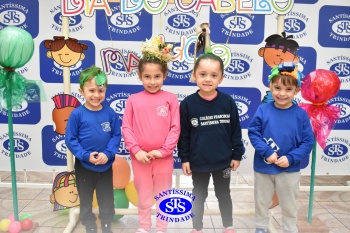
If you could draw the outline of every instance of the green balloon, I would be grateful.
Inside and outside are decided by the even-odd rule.
[[[0,65],[5,68],[18,68],[24,66],[31,58],[33,54],[34,50],[34,42],[32,36],[26,31],[20,28],[13,26],[8,26],[0,30]]]
[[[29,214],[26,213],[20,216],[20,222],[27,218],[32,220],[32,216]]]
[[[129,206],[129,200],[128,200],[124,189],[114,189],[114,207],[117,208],[126,208],[126,210]],[[125,215],[115,215],[114,218],[114,220],[117,220],[123,217]]]

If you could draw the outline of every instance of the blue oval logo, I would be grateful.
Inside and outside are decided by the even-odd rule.
[[[174,28],[181,29],[187,29],[195,25],[196,22],[194,17],[190,16],[191,15],[181,14],[175,14],[168,18],[168,25],[169,25]]]
[[[122,28],[130,28],[134,27],[138,24],[139,24],[140,19],[139,18],[136,14],[129,15],[127,14],[116,13],[111,16],[110,19],[111,24],[117,27]]]
[[[289,18],[285,20],[284,27],[285,31],[291,33],[297,33],[303,31],[306,27],[305,23],[302,21],[296,18]]]
[[[20,11],[14,10],[8,10],[6,11],[0,12],[0,17],[2,20],[1,24],[2,23],[8,26],[16,26],[20,25],[26,21],[26,15]]]
[[[80,23],[81,23],[82,19],[83,18],[79,15],[75,15],[77,16],[73,16],[69,17],[69,24],[70,26],[74,26]],[[61,12],[59,12],[54,16],[54,20],[57,24],[62,25],[62,16]]]
[[[123,136],[121,139],[119,148],[117,154],[120,155],[128,155],[131,153],[127,150],[125,142]]]
[[[249,30],[252,26],[253,23],[252,22],[250,19],[250,18],[243,16],[231,16],[224,20],[224,25],[228,30],[232,30],[231,29],[236,32],[243,32]]]
[[[188,200],[184,198],[176,197],[170,197],[172,198],[167,198],[162,201],[161,202],[159,205],[160,210],[166,214],[173,215],[182,215],[192,210],[192,203]]]
[[[326,148],[322,151],[326,154],[325,155],[332,157],[340,157],[346,154],[347,154],[348,150],[347,146],[343,145],[345,144],[338,143],[334,143],[326,146]]]
[[[124,66],[124,63],[120,60],[116,62],[111,64],[111,67],[116,70],[126,72],[126,70]]]
[[[171,71],[178,73],[186,73],[190,71],[192,72],[192,68],[194,67],[185,61],[184,62],[176,61],[175,61],[171,63]]]
[[[17,153],[25,151],[29,149],[29,143],[26,141],[20,138],[14,138],[14,152]],[[9,151],[10,149],[10,139],[6,139],[8,140],[4,141],[3,146],[5,149]]]
[[[248,107],[244,102],[238,101],[235,100],[239,115],[240,116],[245,115],[248,111]]]
[[[350,34],[349,26],[350,24],[350,20],[338,20],[340,21],[336,21],[332,26],[332,31],[336,34],[337,34],[341,36],[349,36]]]
[[[110,103],[110,107],[118,114],[119,114],[123,115],[124,113],[125,108],[126,104],[126,99],[116,99]]]
[[[342,78],[346,77],[350,75],[350,64],[345,62],[341,62],[333,64],[330,68],[330,70],[335,72],[340,78]]]
[[[341,120],[343,118],[347,118],[350,114],[350,105],[344,102],[336,102],[331,105],[338,107],[339,109],[340,107],[340,116]]]
[[[226,69],[226,71],[232,74],[241,74],[249,70],[250,66],[248,62],[244,60],[238,59],[231,59],[231,61],[229,65]]]

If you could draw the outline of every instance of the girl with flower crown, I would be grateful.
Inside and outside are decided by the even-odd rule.
[[[168,69],[167,64],[171,58],[170,49],[173,47],[162,42],[161,38],[158,36],[151,40],[147,40],[142,45],[142,52],[143,56],[140,60],[138,67],[138,75],[145,89],[144,91],[131,95],[127,100],[122,125],[122,132],[126,146],[129,151],[131,156],[135,187],[138,194],[138,205],[139,229],[135,232],[140,233],[146,233],[150,231],[152,226],[151,217],[151,209],[154,196],[172,188],[172,175],[174,163],[173,156],[173,151],[177,143],[180,133],[179,110],[178,98],[173,94],[161,89],[167,74]],[[166,232],[167,226],[167,222],[157,217],[156,224],[156,229],[157,233],[161,233]],[[157,199],[157,210],[159,204],[162,199]]]

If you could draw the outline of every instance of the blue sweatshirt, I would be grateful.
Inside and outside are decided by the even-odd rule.
[[[67,146],[74,156],[79,159],[82,165],[86,168],[93,171],[102,172],[110,168],[115,159],[115,155],[117,152],[120,144],[121,134],[121,130],[117,115],[110,107],[104,106],[100,111],[92,111],[88,109],[83,105],[73,110],[69,117],[66,129],[65,140]],[[95,151],[98,152],[103,152],[108,158],[108,163],[101,165],[96,165],[89,162],[90,154]]]
[[[208,101],[200,97],[197,90],[197,92],[186,97],[180,104],[180,115],[181,131],[178,146],[178,154],[182,163],[186,162],[190,162],[190,167],[193,172],[210,172],[229,167],[231,160],[241,160],[245,150],[243,146],[242,139],[241,129],[237,107],[233,99],[228,95],[219,91],[217,96],[212,100]]]
[[[268,103],[260,105],[250,123],[248,127],[248,134],[252,144],[255,149],[254,162],[254,171],[266,174],[278,174],[282,172],[295,172],[300,171],[300,162],[305,158],[309,156],[314,143],[314,136],[308,115],[305,110],[304,110],[294,103],[289,109],[280,109],[274,106],[274,102],[268,102]],[[274,164],[268,164],[266,160],[270,156],[275,152],[277,152],[278,156],[286,156],[289,162],[290,166],[285,169]]]

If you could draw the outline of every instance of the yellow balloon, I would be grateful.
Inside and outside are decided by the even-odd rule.
[[[130,203],[131,203],[135,206],[137,206],[138,202],[138,195],[136,189],[134,185],[134,181],[132,181],[128,183],[125,188],[125,193]]]
[[[10,224],[11,222],[11,220],[9,219],[2,219],[0,222],[0,231],[5,232],[7,232]]]
[[[125,188],[125,193],[130,203],[131,203],[135,206],[137,206],[138,202],[138,196],[134,183],[134,181],[130,181],[132,182],[129,182]],[[154,205],[156,202],[154,198],[153,197],[153,201],[152,204]]]
[[[98,208],[97,196],[96,195],[96,190],[94,190],[93,199],[92,204],[92,208]]]

